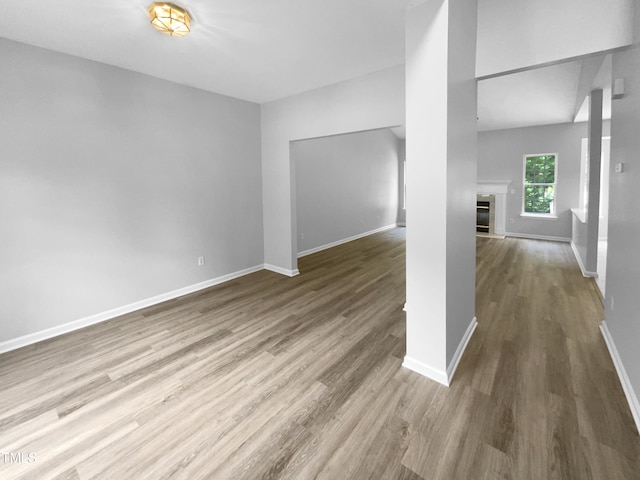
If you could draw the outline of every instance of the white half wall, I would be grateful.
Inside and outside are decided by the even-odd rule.
[[[291,159],[295,164],[297,211],[298,253],[309,251],[397,223],[398,203],[398,138],[388,129],[376,130],[291,142]]]
[[[266,104],[261,105],[262,129],[262,156],[264,223],[264,250],[266,263],[291,271],[297,270],[297,234],[295,203],[295,166],[290,157],[290,142],[292,141],[401,125],[405,123],[405,110],[404,67],[401,65],[358,78]]]
[[[0,39],[0,57],[7,66],[0,77],[0,221],[3,230],[0,236],[0,343],[56,328],[172,292],[264,264],[263,252],[259,106],[110,66]],[[199,256],[205,256],[205,266],[197,266]]]

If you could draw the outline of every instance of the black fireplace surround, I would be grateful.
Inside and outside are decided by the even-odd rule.
[[[477,200],[477,224],[476,231],[479,233],[490,233],[490,201],[483,201]]]

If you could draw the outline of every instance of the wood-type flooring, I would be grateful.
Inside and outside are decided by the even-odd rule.
[[[252,479],[372,479],[409,480],[556,479],[595,480],[640,479],[640,439],[598,326],[604,315],[592,281],[582,277],[568,244],[518,239],[477,239],[477,317],[479,323],[449,389],[402,367],[405,341],[405,230],[399,227],[299,259],[301,276],[290,278],[264,271],[0,356],[0,479]]]

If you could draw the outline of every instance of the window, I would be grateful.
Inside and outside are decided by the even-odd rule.
[[[523,213],[537,215],[555,215],[555,195],[557,171],[557,154],[524,155],[523,204]]]

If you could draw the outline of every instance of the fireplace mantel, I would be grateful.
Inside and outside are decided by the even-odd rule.
[[[477,180],[477,194],[508,194],[508,187],[511,182],[510,180],[503,181],[501,180]]]

